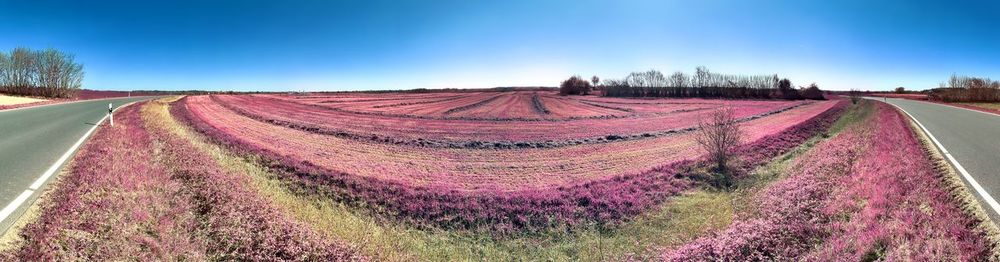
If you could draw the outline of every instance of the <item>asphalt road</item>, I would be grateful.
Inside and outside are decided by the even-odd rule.
[[[885,101],[899,107],[911,115],[927,129],[959,164],[981,187],[992,199],[1000,195],[1000,116],[996,115],[927,102],[899,99],[886,99],[876,98],[876,100]],[[985,195],[975,190],[970,180],[963,177],[964,181],[971,191],[977,198],[995,223],[999,221],[1000,213],[990,205]]]
[[[93,100],[0,111],[0,208],[5,208],[22,194],[53,165],[97,123],[107,114],[109,101],[116,107],[135,101],[150,99],[149,97],[121,98]],[[4,232],[7,228],[23,211],[25,204],[15,209],[8,209],[14,213],[5,218],[0,216],[0,232]],[[25,202],[29,203],[39,195],[34,192]]]

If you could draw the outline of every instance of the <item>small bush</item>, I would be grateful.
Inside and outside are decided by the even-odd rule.
[[[578,76],[573,76],[568,79],[562,82],[560,86],[560,95],[586,95],[590,93],[592,87],[590,83]]]
[[[859,90],[855,89],[851,89],[848,94],[852,103],[855,104],[857,104],[860,100],[861,93]]]
[[[797,100],[802,98],[798,90],[794,89],[790,80],[786,78],[782,79],[778,82],[778,93],[779,91],[778,97],[789,100]]]
[[[808,87],[804,89],[802,89],[800,93],[802,97],[806,99],[817,100],[825,100],[823,93],[814,82],[813,84],[812,84]]]

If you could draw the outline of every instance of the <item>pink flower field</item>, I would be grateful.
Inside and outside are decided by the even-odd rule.
[[[628,137],[656,136],[681,130],[695,125],[700,117],[706,113],[706,108],[714,109],[724,105],[741,108],[739,117],[748,118],[777,113],[810,104],[810,102],[792,101],[717,101],[710,105],[703,103],[692,104],[684,99],[681,105],[666,105],[664,111],[656,114],[636,114],[626,117],[609,119],[601,118],[575,118],[547,121],[532,119],[517,120],[504,118],[494,119],[441,118],[433,115],[401,115],[349,110],[323,105],[297,103],[293,100],[268,96],[212,96],[208,98],[223,107],[257,120],[301,127],[329,133],[340,133],[368,137],[375,139],[419,140],[425,144],[458,144],[461,148],[469,144],[489,144],[498,147],[541,147],[562,142],[597,143],[606,140],[617,140]],[[446,110],[454,109],[449,103],[442,106]],[[531,109],[531,104],[522,104],[526,111]],[[829,106],[830,101],[818,103]],[[555,113],[561,109],[553,107]]]
[[[289,102],[285,100],[250,96],[198,96],[184,98],[173,105],[174,114],[208,136],[245,154],[262,155],[273,169],[280,170],[307,189],[332,198],[378,206],[385,215],[410,220],[417,224],[437,225],[449,228],[487,228],[503,231],[583,223],[613,224],[635,215],[692,186],[692,182],[684,177],[685,170],[700,161],[700,154],[689,131],[694,119],[651,125],[661,116],[636,116],[635,119],[653,118],[634,122],[640,128],[661,128],[656,135],[538,148],[503,149],[470,147],[444,148],[401,143],[394,139],[371,139],[363,134],[381,130],[359,130],[359,134],[346,134],[325,129],[349,123],[395,127],[397,121],[411,121],[425,131],[409,135],[420,135],[431,131],[420,122],[440,123],[443,132],[453,132],[447,128],[481,128],[478,124],[497,126],[508,121],[440,119],[348,113]],[[744,105],[743,120],[750,142],[744,148],[747,167],[756,165],[791,148],[820,131],[835,118],[844,106],[844,100],[784,105],[772,102],[738,101],[730,104]],[[547,122],[528,121],[523,125],[508,125],[504,128],[540,128],[530,125]],[[675,118],[699,116],[681,113]],[[616,136],[616,133],[597,133],[603,136]],[[498,98],[488,103],[513,100]],[[382,138],[396,133],[380,132]],[[636,127],[625,125],[615,127],[627,129]]]
[[[140,1],[0,1],[0,100],[0,234],[0,262],[97,261],[186,261],[589,262],[679,261],[1000,262],[1000,79],[1000,44],[1000,1]]]
[[[874,102],[854,106],[846,99],[807,102],[795,101],[563,97],[541,92],[467,92],[420,94],[214,95],[177,97],[136,104],[118,111],[115,127],[102,126],[42,202],[37,217],[18,231],[19,245],[0,258],[38,260],[204,260],[273,261],[411,260],[419,258],[471,258],[467,255],[436,257],[439,252],[479,252],[488,248],[510,251],[566,245],[591,250],[584,234],[620,237],[614,258],[683,261],[782,260],[974,260],[991,255],[993,245],[979,223],[953,195],[912,131],[906,118],[887,105]],[[738,181],[755,177],[759,168],[784,158],[790,161],[780,178],[741,200],[736,198],[695,206],[704,209],[694,213],[662,213],[699,195],[743,194],[716,185],[710,178],[710,160],[694,141],[700,117],[720,106],[734,107],[745,141],[735,148],[730,174]],[[658,225],[649,219],[718,220],[698,214],[715,214],[719,207],[746,203],[716,228],[694,229],[685,241],[662,245],[645,243],[657,235],[632,236],[629,228],[653,226],[668,233],[678,229]],[[479,136],[464,130],[500,128],[511,134],[559,125],[582,125],[576,130],[601,139],[580,138],[579,134],[552,131],[539,135]],[[264,178],[249,174],[218,157],[220,153],[268,174]],[[872,112],[830,136],[831,127],[860,112]],[[380,109],[434,106],[438,109],[387,114]],[[533,145],[503,147],[466,145],[472,141]],[[259,180],[274,181],[288,195],[276,194]],[[289,197],[313,201],[293,207]],[[466,114],[472,118],[450,118],[449,114]],[[536,242],[545,247],[524,247]]]

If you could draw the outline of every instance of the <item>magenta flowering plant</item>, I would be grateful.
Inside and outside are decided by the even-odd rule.
[[[338,144],[350,140],[301,130],[244,116],[221,104],[226,103],[241,104],[248,108],[248,104],[227,101],[257,97],[186,97],[173,104],[171,110],[174,115],[210,138],[242,154],[259,156],[267,166],[298,187],[303,193],[320,195],[356,206],[368,208],[383,216],[405,220],[417,225],[453,229],[489,230],[503,234],[530,231],[561,226],[588,224],[602,226],[616,225],[655,206],[699,182],[688,177],[691,168],[703,160],[699,157],[682,157],[662,162],[646,162],[647,167],[630,171],[609,170],[594,172],[600,168],[636,165],[629,162],[619,163],[587,159],[580,163],[556,159],[540,165],[522,167],[523,172],[504,175],[494,172],[512,172],[509,167],[498,171],[490,165],[477,166],[465,164],[479,161],[466,155],[453,162],[426,162],[434,164],[420,164],[420,156],[397,158],[392,155],[425,152],[429,155],[441,154],[441,149],[427,149],[367,142],[350,146]],[[752,142],[740,150],[757,153],[740,162],[748,166],[756,165],[793,147],[821,131],[836,119],[846,103],[827,102],[749,119]],[[657,150],[669,150],[670,145],[684,145],[691,140],[681,135],[662,137],[663,142],[644,143]],[[617,150],[636,147],[635,142],[624,141],[604,144],[607,148],[598,151],[615,160]],[[302,111],[296,114],[305,117],[312,111],[326,111],[312,107],[294,107]],[[535,149],[516,154],[548,153],[561,154],[553,149]],[[578,170],[579,174],[542,170],[571,170],[576,164],[587,168]],[[487,151],[486,159],[496,159],[501,151]],[[419,171],[441,167],[444,173],[423,173]],[[680,157],[694,151],[693,147],[676,152]],[[482,174],[454,172],[484,170]],[[409,167],[396,167],[401,163],[416,163]],[[365,157],[356,161],[349,159],[358,155]]]
[[[25,261],[78,260],[291,260],[364,260],[353,249],[344,244],[324,237],[278,212],[250,188],[244,176],[223,171],[209,155],[196,149],[189,142],[142,117],[139,109],[148,103],[139,103],[118,111],[115,127],[105,126],[99,129],[75,159],[69,171],[46,199],[39,218],[25,227],[19,234],[23,240],[19,248],[6,255]]]
[[[962,204],[947,186],[912,129],[907,118],[890,106],[880,102],[875,105],[874,114],[866,120],[817,145],[806,154],[797,158],[788,172],[789,177],[774,184],[755,196],[752,211],[740,217],[728,228],[664,253],[662,259],[672,261],[795,260],[820,261],[845,260],[974,261],[989,258],[991,245],[983,231],[976,227],[978,220],[962,210]]]

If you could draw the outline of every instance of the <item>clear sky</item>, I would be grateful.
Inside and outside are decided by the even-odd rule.
[[[887,90],[899,85],[915,89],[933,87],[953,73],[1000,77],[1000,1],[873,1],[835,0],[749,1],[745,0],[639,1],[476,1],[134,1],[0,1],[0,49],[8,50],[14,47],[55,48],[74,53],[86,69],[85,89],[323,90],[344,90],[557,85],[559,81],[573,74],[617,78],[637,70],[690,71],[701,64],[716,72],[779,74],[802,86],[815,81],[824,89],[844,90],[852,88]]]

